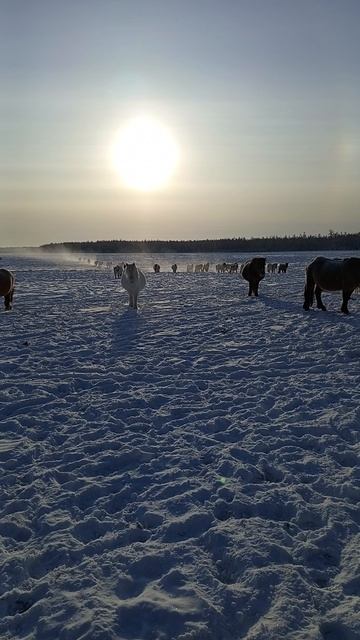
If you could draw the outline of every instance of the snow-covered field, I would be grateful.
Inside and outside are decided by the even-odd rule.
[[[348,317],[340,313],[341,293],[323,295],[329,311],[302,311],[304,267],[317,254],[269,255],[269,262],[290,261],[288,274],[265,275],[258,300],[247,298],[247,284],[239,275],[215,274],[214,263],[246,256],[130,256],[147,272],[148,286],[139,296],[140,310],[127,310],[127,295],[111,272],[78,261],[52,260],[3,254],[1,266],[15,270],[17,281],[13,312],[4,313],[1,299],[0,424],[1,517],[0,522],[0,640],[302,640],[358,640],[360,636],[360,514],[359,510],[360,342],[360,293],[354,294]],[[186,263],[210,260],[211,273],[184,274]],[[163,271],[157,275],[151,272],[151,264],[159,262]],[[169,273],[173,260],[180,266],[180,274]]]

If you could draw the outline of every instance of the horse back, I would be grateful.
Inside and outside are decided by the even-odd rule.
[[[322,257],[318,257],[307,267],[307,273],[311,275],[315,283],[322,289],[326,291],[347,290],[352,290],[360,284],[360,258],[336,259],[331,259]]]

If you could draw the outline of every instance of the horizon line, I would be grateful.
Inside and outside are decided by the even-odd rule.
[[[211,238],[189,239],[142,239],[138,240],[132,239],[122,239],[116,238],[108,239],[84,240],[74,240],[52,241],[36,245],[21,245],[1,246],[0,250],[20,249],[35,250],[52,245],[57,246],[69,244],[87,244],[120,242],[123,243],[140,243],[144,244],[149,243],[184,243],[234,241],[240,240],[243,241],[266,240],[276,239],[279,240],[285,239],[328,238],[339,236],[353,236],[360,235],[360,231],[351,232],[345,231],[335,231],[330,229],[327,234],[317,233],[307,234],[305,231],[299,234],[270,235],[266,236],[238,236]]]

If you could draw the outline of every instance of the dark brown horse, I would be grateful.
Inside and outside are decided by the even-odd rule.
[[[259,283],[265,276],[265,263],[266,259],[261,257],[256,257],[251,260],[246,262],[242,270],[242,274],[243,278],[249,282],[249,288],[248,295],[251,296],[253,292],[255,296],[258,296],[258,289]]]
[[[303,307],[307,312],[313,304],[315,291],[317,307],[326,312],[326,308],[323,303],[321,297],[322,291],[335,291],[342,290],[343,298],[341,309],[342,313],[349,314],[348,302],[353,292],[360,284],[360,258],[353,257],[345,259],[330,259],[323,257],[317,257],[306,269],[306,279],[304,293],[304,303]]]
[[[15,279],[12,273],[6,269],[0,268],[0,296],[4,296],[5,310],[10,310],[12,307],[12,302],[13,298],[14,290]]]
[[[286,273],[288,268],[288,263],[279,263],[278,268],[278,273]]]

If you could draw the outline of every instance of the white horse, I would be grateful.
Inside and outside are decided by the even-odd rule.
[[[127,290],[129,297],[129,308],[138,309],[137,302],[139,292],[145,288],[146,284],[146,280],[144,275],[142,271],[136,267],[135,262],[130,264],[125,264],[125,266],[121,278],[121,283],[123,287]]]

